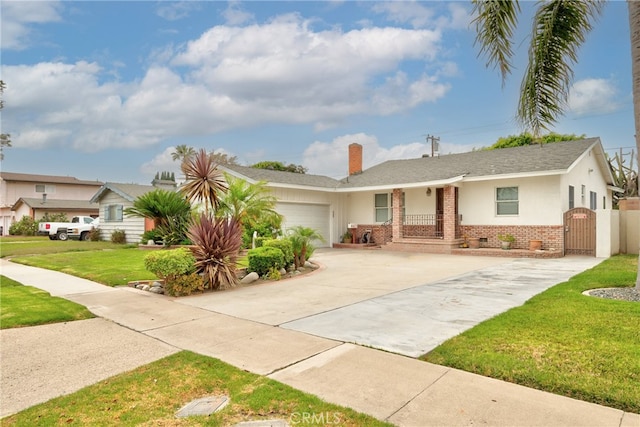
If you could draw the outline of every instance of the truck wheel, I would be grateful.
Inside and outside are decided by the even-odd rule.
[[[83,232],[82,231],[80,238],[81,241],[89,241],[90,239],[90,233],[87,231]]]
[[[57,236],[57,240],[65,241],[68,240],[68,235],[66,231],[58,231]]]

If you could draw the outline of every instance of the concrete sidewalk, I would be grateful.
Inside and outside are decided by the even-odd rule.
[[[401,426],[440,426],[478,424],[497,425],[640,426],[639,415],[563,397],[420,361],[415,359],[216,312],[215,307],[199,308],[171,298],[129,288],[111,288],[59,273],[14,264],[0,260],[3,275],[80,303],[102,318],[64,324],[0,331],[2,368],[1,415],[7,415],[59,395],[73,392],[87,384],[152,361],[183,348],[217,358],[243,369],[270,377],[338,404],[347,406]],[[118,350],[115,367],[97,358],[100,352],[114,351],[115,346]],[[38,378],[37,384],[24,389],[19,382],[22,377]],[[56,357],[56,365],[48,364],[47,354]],[[60,372],[58,366],[74,366],[72,370]],[[81,357],[89,348],[94,352],[89,358]],[[74,375],[86,380],[73,382]],[[315,273],[319,277],[327,271]]]

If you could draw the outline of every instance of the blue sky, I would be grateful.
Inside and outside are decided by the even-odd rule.
[[[270,159],[304,165],[311,173],[340,178],[347,174],[347,145],[355,141],[364,145],[365,168],[386,160],[417,157],[431,151],[426,135],[440,136],[441,155],[491,145],[500,137],[522,132],[513,120],[531,27],[533,2],[524,2],[517,35],[515,70],[503,88],[497,71],[485,68],[485,61],[477,56],[469,2],[427,2],[319,1],[282,2],[160,1],[84,1],[44,2],[2,0],[1,5],[2,80],[6,83],[1,132],[11,134],[13,147],[5,150],[2,171],[74,176],[81,179],[148,184],[157,171],[180,171],[170,154],[179,143],[237,156],[242,165]],[[553,131],[600,137],[607,151],[634,146],[629,35],[626,1],[610,1],[580,52],[567,112]]]

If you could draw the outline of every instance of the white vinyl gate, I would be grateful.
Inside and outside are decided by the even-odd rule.
[[[282,227],[286,235],[287,229],[299,225],[317,230],[324,238],[326,242],[315,241],[313,246],[320,247],[326,247],[330,245],[330,205],[294,203],[284,203],[280,202],[276,204],[276,211],[284,216]]]

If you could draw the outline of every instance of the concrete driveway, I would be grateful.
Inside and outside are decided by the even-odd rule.
[[[314,260],[322,265],[321,269],[305,277],[179,299],[178,302],[211,311],[326,338],[365,345],[413,357],[422,355],[446,340],[483,321],[522,303],[546,289],[602,261],[591,257],[569,257],[548,260],[400,253],[379,251],[338,250],[326,249],[315,252]]]

